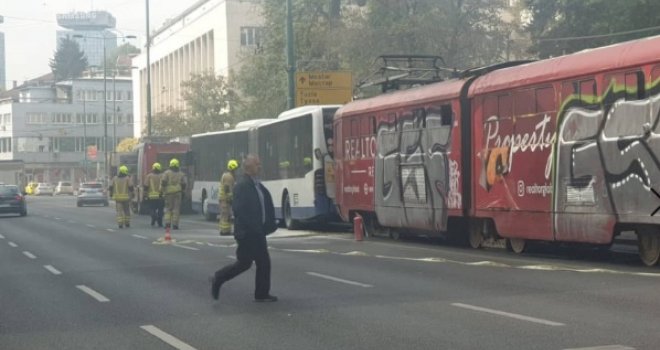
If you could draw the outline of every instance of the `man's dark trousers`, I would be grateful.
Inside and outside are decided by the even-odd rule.
[[[266,237],[262,236],[260,237],[250,237],[241,239],[237,239],[236,262],[226,266],[216,272],[215,277],[221,284],[232,279],[250,268],[254,260],[256,266],[255,289],[254,297],[258,299],[268,297],[270,290],[270,280],[271,266]]]
[[[149,208],[151,216],[151,223],[153,226],[156,222],[161,227],[163,222],[164,200],[162,199],[148,199]]]

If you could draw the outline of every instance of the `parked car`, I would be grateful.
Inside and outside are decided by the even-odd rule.
[[[77,201],[77,206],[81,207],[88,204],[101,204],[108,207],[109,203],[106,191],[101,183],[83,183],[79,188],[78,192]]]
[[[34,190],[34,194],[39,196],[43,195],[47,195],[51,196],[54,194],[54,190],[52,185],[47,183],[38,183],[38,184]]]
[[[71,182],[60,181],[55,188],[54,195],[60,195],[65,194],[72,195],[74,194],[74,190],[73,186]]]
[[[0,213],[15,213],[21,216],[27,216],[27,207],[26,203],[25,198],[20,192],[18,186],[12,185],[0,185]]]
[[[36,188],[38,184],[39,183],[34,182],[30,182],[25,188],[25,194],[28,195],[33,195]]]

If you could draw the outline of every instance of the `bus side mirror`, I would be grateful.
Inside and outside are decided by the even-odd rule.
[[[318,148],[317,147],[314,151],[315,158],[318,160],[321,160],[323,157],[323,155],[320,149]]]

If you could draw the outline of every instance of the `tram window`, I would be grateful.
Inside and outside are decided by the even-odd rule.
[[[390,126],[394,126],[394,130],[398,130],[397,115],[396,113],[389,113],[387,116],[387,122],[389,125]]]
[[[361,123],[361,130],[360,136],[372,135],[371,134],[371,126],[370,119],[373,117],[368,117],[370,118],[362,118],[360,123]]]
[[[536,113],[541,113],[550,112],[555,110],[555,98],[554,89],[551,85],[550,87],[536,89],[535,93],[536,109]]]
[[[361,136],[360,135],[360,133],[359,122],[357,118],[352,118],[351,121],[351,131],[350,135],[353,137]]]
[[[596,103],[597,99],[597,89],[596,82],[593,78],[588,80],[584,80],[580,82],[579,89],[580,99],[588,103]]]
[[[498,96],[498,115],[502,118],[509,118],[512,116],[513,112],[512,99],[510,94],[505,94],[507,95],[502,95]]]
[[[413,111],[415,127],[418,128],[426,128],[426,110],[422,108],[418,108],[420,109],[416,109]]]
[[[498,108],[498,100],[496,96],[486,96],[483,101],[483,111],[484,123],[492,117],[496,117],[498,119],[502,117],[497,113],[499,113]]]
[[[444,126],[450,126],[452,125],[453,115],[452,107],[450,104],[446,104],[441,106],[441,125]]]
[[[626,73],[625,77],[626,93],[626,100],[636,100],[643,99],[645,94],[644,89],[644,85],[643,74],[640,72],[633,72],[629,73]]]
[[[517,91],[514,95],[514,114],[517,116],[522,116],[535,113],[536,111],[535,100],[535,96],[534,89],[527,89],[525,90]]]
[[[657,84],[660,83],[660,66],[655,66],[651,74],[651,81],[653,84]]]
[[[564,82],[562,85],[562,95],[561,97],[563,102],[564,102],[573,95],[577,93],[578,87],[578,86],[577,82]]]

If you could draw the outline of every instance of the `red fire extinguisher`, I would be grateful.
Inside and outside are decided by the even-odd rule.
[[[358,241],[363,241],[364,236],[363,225],[363,218],[358,214],[356,214],[353,220],[353,224],[355,240]]]

